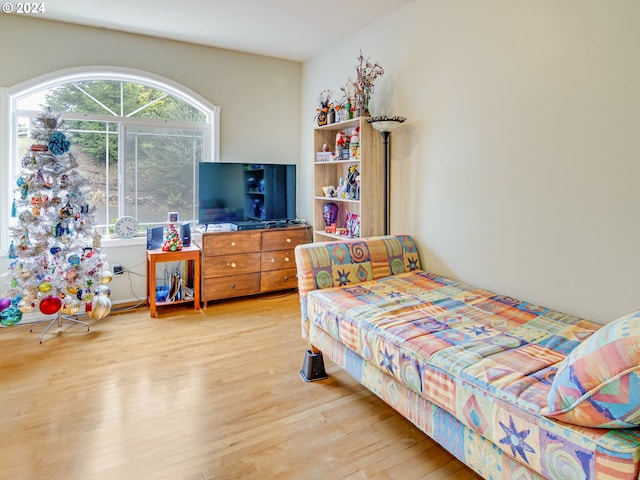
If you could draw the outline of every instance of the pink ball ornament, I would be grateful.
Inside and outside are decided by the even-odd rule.
[[[62,305],[62,301],[59,296],[49,295],[41,299],[39,307],[41,312],[46,315],[51,315],[57,313],[60,309]]]

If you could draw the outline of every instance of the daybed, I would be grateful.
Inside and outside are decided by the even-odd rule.
[[[410,236],[389,236],[301,245],[295,249],[301,303],[303,336],[313,346],[306,353],[321,352],[486,479],[637,479],[640,469],[640,311],[605,326],[461,283],[420,269],[421,263],[415,243]]]

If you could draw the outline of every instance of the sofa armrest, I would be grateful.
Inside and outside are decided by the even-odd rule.
[[[308,339],[308,323],[306,297],[313,290],[356,284],[395,274],[416,270],[421,268],[418,250],[412,238],[407,235],[390,235],[384,236],[342,240],[331,242],[321,242],[298,245],[295,250],[298,284],[301,306],[303,338]]]

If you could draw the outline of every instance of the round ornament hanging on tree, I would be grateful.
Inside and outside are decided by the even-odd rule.
[[[106,270],[105,270],[101,272],[100,276],[100,280],[102,284],[107,284],[111,282],[112,280],[112,274],[110,271]]]
[[[33,301],[29,301],[24,299],[22,299],[18,302],[17,307],[21,313],[28,313],[32,311],[35,307],[35,303]]]
[[[61,132],[54,132],[51,136],[48,146],[49,150],[56,155],[62,155],[68,152],[71,145],[69,141],[67,140],[65,135]]]
[[[93,294],[89,288],[82,288],[77,291],[76,295],[78,299],[86,303],[90,303],[93,298]]]
[[[110,297],[111,292],[110,288],[106,285],[102,284],[104,285],[99,285],[96,289],[96,295],[103,295],[109,297]]]
[[[88,313],[90,317],[97,320],[101,319],[105,317],[110,313],[111,309],[111,302],[108,296],[102,295],[98,295],[93,298],[91,310]]]
[[[0,298],[0,312],[4,311],[6,309],[11,305],[11,301],[9,298],[3,297],[4,298]]]
[[[22,317],[22,313],[18,307],[12,305],[0,312],[0,322],[2,325],[9,326],[17,324],[21,321]]]
[[[25,287],[22,293],[22,298],[29,300],[35,299],[37,295],[37,288],[34,286],[30,285]]]
[[[39,306],[41,312],[46,315],[51,315],[57,313],[60,309],[62,305],[62,300],[57,296],[52,295],[48,295],[41,300]]]
[[[81,307],[81,306],[80,302],[74,299],[71,299],[67,302],[63,304],[62,309],[63,314],[68,315],[74,315],[78,313]]]

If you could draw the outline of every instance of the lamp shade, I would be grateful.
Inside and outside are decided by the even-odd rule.
[[[378,116],[374,117],[371,117],[365,120],[369,123],[377,130],[381,132],[391,132],[401,125],[402,123],[406,121],[406,117],[396,116],[389,117],[387,116]]]

